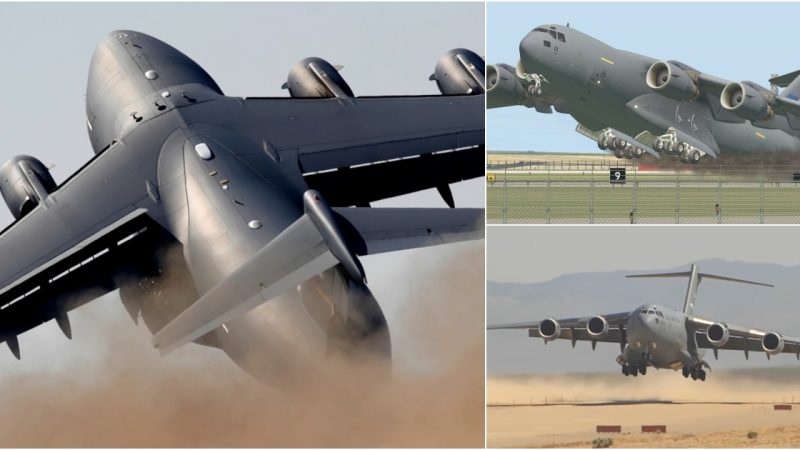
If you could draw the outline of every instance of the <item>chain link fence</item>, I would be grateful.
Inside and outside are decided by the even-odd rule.
[[[642,168],[628,161],[590,162],[574,161],[521,161],[502,164],[489,164],[487,175],[487,221],[494,224],[538,223],[543,224],[607,223],[612,224],[639,223],[668,224],[735,224],[800,223],[800,174],[791,166],[697,166],[685,165]]]

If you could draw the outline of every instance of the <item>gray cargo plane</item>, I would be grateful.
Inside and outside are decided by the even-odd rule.
[[[237,364],[262,380],[277,385],[290,382],[299,371],[307,371],[331,354],[376,354],[386,361],[392,352],[386,321],[368,286],[359,258],[365,255],[483,238],[484,209],[456,208],[449,184],[484,175],[484,62],[468,49],[450,50],[439,60],[432,76],[444,96],[356,97],[334,66],[319,58],[304,58],[291,69],[286,85],[290,98],[228,98],[212,78],[191,59],[169,45],[143,33],[123,30],[108,34],[95,50],[90,67],[86,98],[87,128],[95,156],[59,186],[42,163],[31,156],[17,156],[0,168],[0,192],[16,220],[0,233],[0,339],[20,358],[19,334],[53,319],[68,338],[72,332],[67,312],[118,288],[124,306],[135,322],[141,318],[153,334],[153,344],[163,355],[189,342],[220,348]],[[373,201],[435,187],[451,208],[369,208]]]
[[[768,284],[702,273],[696,264],[692,264],[689,271],[684,272],[629,275],[628,278],[655,278],[688,277],[689,281],[682,311],[655,304],[644,304],[629,312],[599,315],[592,317],[560,319],[548,318],[542,321],[492,325],[488,330],[509,329],[527,329],[530,337],[542,337],[545,343],[557,339],[570,339],[574,348],[577,340],[590,341],[594,351],[597,342],[619,343],[621,354],[616,358],[625,376],[645,375],[648,368],[681,370],[684,377],[705,381],[706,375],[704,368],[710,368],[704,358],[704,349],[712,349],[716,359],[720,350],[740,350],[749,359],[749,352],[765,352],[767,357],[781,353],[794,353],[800,360],[800,338],[787,337],[777,332],[760,330],[706,319],[694,315],[693,311],[698,287],[703,279],[717,280],[772,287]]]
[[[596,142],[600,149],[613,151],[618,158],[637,158],[647,153],[657,157],[664,153],[679,157],[681,161],[697,163],[705,157],[716,159],[723,155],[736,157],[751,153],[765,159],[768,155],[800,151],[800,70],[769,79],[771,90],[749,81],[731,82],[706,74],[678,61],[663,61],[614,48],[575,29],[558,25],[543,25],[534,29],[519,44],[520,60],[516,67],[500,64],[487,66],[487,108],[521,105],[543,113],[559,112],[569,114],[578,121],[577,131]]]

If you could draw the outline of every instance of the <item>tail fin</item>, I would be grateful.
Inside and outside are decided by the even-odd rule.
[[[782,75],[776,76],[769,80],[770,84],[777,87],[784,88],[780,95],[793,100],[800,100],[800,70],[796,70],[796,71]]]
[[[689,277],[689,281],[685,298],[683,310],[686,315],[691,315],[693,312],[697,290],[702,279],[711,279],[749,284],[770,287],[775,287],[769,284],[709,274],[699,272],[699,267],[693,263],[689,271],[685,272],[664,273],[633,275],[629,275],[625,278],[664,278]]]

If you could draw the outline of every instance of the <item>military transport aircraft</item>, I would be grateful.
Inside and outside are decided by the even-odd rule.
[[[704,358],[704,349],[712,349],[716,359],[720,350],[740,350],[749,359],[749,352],[764,352],[769,357],[781,353],[794,353],[800,360],[800,338],[787,337],[777,332],[760,330],[706,319],[694,315],[693,311],[698,287],[703,279],[718,280],[773,287],[768,284],[702,273],[696,264],[692,264],[690,270],[685,272],[629,275],[628,278],[655,278],[688,277],[689,281],[682,311],[655,304],[644,304],[629,312],[599,315],[592,317],[561,319],[548,318],[539,322],[531,322],[491,325],[487,329],[527,329],[530,337],[542,337],[545,343],[557,339],[570,339],[574,348],[577,340],[590,341],[594,351],[597,342],[619,343],[621,354],[616,358],[625,376],[646,375],[647,367],[681,369],[683,376],[704,381],[706,376],[705,368],[710,368]]]
[[[487,66],[487,108],[521,105],[543,113],[559,112],[569,114],[579,122],[576,131],[597,142],[600,149],[613,151],[618,158],[637,158],[647,153],[657,157],[665,153],[679,157],[681,161],[697,163],[704,157],[717,159],[723,154],[735,156],[750,152],[762,156],[800,150],[800,70],[769,79],[771,90],[750,81],[730,82],[699,71],[681,62],[660,60],[613,48],[598,40],[567,26],[543,25],[534,29],[520,41],[520,60],[516,67],[500,64]]]
[[[444,96],[356,97],[334,66],[319,58],[304,58],[291,69],[286,85],[290,98],[228,98],[210,76],[191,59],[169,45],[141,32],[113,31],[100,42],[92,57],[86,96],[87,127],[95,156],[59,186],[39,159],[18,155],[1,167],[0,190],[16,221],[0,233],[0,338],[20,358],[19,334],[53,319],[68,338],[72,334],[67,312],[118,288],[123,304],[135,322],[141,318],[153,334],[153,344],[163,355],[189,342],[220,348],[236,363],[263,380],[278,385],[331,354],[375,353],[388,360],[391,350],[386,321],[366,282],[360,256],[411,248],[483,238],[484,209],[457,208],[448,184],[484,175],[484,62],[470,50],[456,49],[443,54],[432,76]],[[451,208],[369,208],[372,201],[435,187]]]

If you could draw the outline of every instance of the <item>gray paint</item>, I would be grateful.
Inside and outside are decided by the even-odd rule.
[[[115,242],[125,226],[146,231],[141,244],[118,249],[115,243],[103,267],[110,271],[115,263],[127,269],[104,282],[103,289],[160,282],[162,268],[175,270],[185,282],[148,290],[122,289],[122,298],[129,312],[144,311],[160,297],[183,299],[159,317],[142,316],[154,332],[198,298],[218,287],[304,215],[302,198],[307,173],[379,162],[391,171],[393,160],[445,150],[483,154],[483,96],[446,96],[356,98],[344,103],[336,99],[245,99],[225,96],[207,72],[179,51],[149,35],[121,29],[103,38],[92,59],[86,99],[89,135],[97,156],[48,197],[53,206],[37,208],[5,230],[0,239],[0,251],[17,255],[0,266],[0,295],[6,307],[17,296],[11,285],[22,276],[47,263],[86,239]],[[387,355],[390,351],[385,319],[367,286],[335,262],[320,274],[305,282],[320,270],[307,273],[297,291],[276,297],[268,308],[233,318],[197,342],[223,348],[237,363],[269,382],[286,382],[282,375],[317,361],[334,346],[361,345],[361,341],[376,338],[372,345]],[[29,296],[0,313],[2,338],[12,345],[18,333],[80,305],[66,304],[53,305]],[[452,209],[423,218],[428,235],[443,236],[441,243],[482,237],[483,220],[477,221],[476,211]],[[384,234],[381,239],[403,238],[405,244],[392,249],[434,244],[440,242],[406,240],[420,225],[411,217],[394,235]],[[373,228],[384,220],[378,210],[350,227]],[[25,281],[42,285],[42,295],[57,288],[47,271],[40,278]],[[452,167],[444,179],[460,173],[473,173],[476,168]],[[170,265],[164,254],[176,248],[180,262]],[[313,285],[331,285],[332,292],[314,295]],[[157,251],[149,263],[130,256]],[[334,317],[323,316],[332,303],[339,306]],[[228,296],[229,301],[246,303],[247,297]],[[406,215],[425,215],[422,210],[405,209]],[[196,152],[202,143],[211,151],[208,155]],[[248,346],[241,348],[249,340],[269,347]],[[305,343],[307,348],[293,353],[292,349]],[[42,312],[33,305],[38,301],[45,305]],[[274,356],[281,370],[271,368]],[[275,275],[284,269],[278,260]],[[438,187],[436,180],[423,188]],[[286,282],[281,276],[266,279]],[[73,257],[84,257],[79,248]],[[58,292],[59,299],[71,292]]]
[[[598,140],[604,130],[639,138],[636,147],[654,147],[652,139],[638,136],[644,132],[667,138],[670,128],[676,129],[678,142],[684,142],[693,146],[708,158],[770,152],[783,153],[800,151],[800,133],[794,113],[783,111],[776,104],[776,114],[764,121],[748,121],[722,108],[719,95],[726,81],[699,72],[679,62],[669,62],[697,79],[693,83],[700,85],[696,97],[677,100],[667,96],[666,92],[649,87],[646,81],[647,71],[658,61],[653,58],[613,48],[575,29],[558,25],[543,25],[545,32],[533,30],[521,40],[519,69],[524,73],[545,76],[540,95],[525,94],[534,83],[518,76],[517,69],[504,65],[489,66],[488,107],[520,105],[536,108],[539,112],[552,112],[551,107],[571,115],[581,124],[593,132],[592,138]],[[564,43],[548,34],[551,30],[564,36]]]

